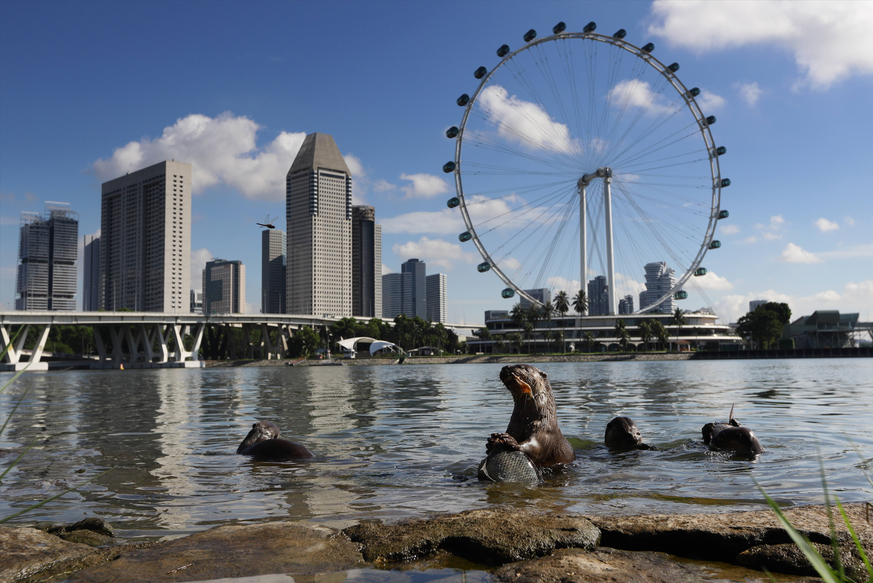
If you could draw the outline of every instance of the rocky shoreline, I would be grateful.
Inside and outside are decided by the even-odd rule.
[[[480,581],[632,582],[725,580],[770,581],[761,569],[780,574],[778,581],[817,581],[813,570],[769,510],[720,514],[689,514],[633,516],[587,516],[572,514],[550,514],[502,508],[488,508],[393,523],[366,520],[340,530],[310,521],[218,526],[183,538],[151,543],[115,544],[110,530],[95,519],[58,529],[55,534],[33,528],[0,527],[0,581],[13,583],[146,582],[196,581],[286,574],[298,581],[342,581],[351,573],[371,572],[361,580],[372,581],[388,577],[386,570],[400,571],[438,569],[460,564],[471,578],[478,572]],[[785,509],[786,516],[828,559],[832,558],[828,517],[823,505]],[[842,564],[859,581],[869,577],[846,527],[836,515],[836,533]],[[866,502],[844,506],[867,556],[873,556],[873,527]]]

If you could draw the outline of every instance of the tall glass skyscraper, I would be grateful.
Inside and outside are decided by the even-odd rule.
[[[75,310],[75,296],[77,284],[76,262],[77,258],[78,214],[70,210],[69,204],[48,201],[43,215],[33,212],[23,212],[20,220],[19,261],[16,282],[16,310],[44,310]]]
[[[375,209],[370,206],[352,206],[352,316],[367,318],[382,317],[381,225],[375,223]]]
[[[281,314],[286,313],[286,248],[287,244],[285,232],[277,229],[265,229],[262,233],[261,313],[269,314]]]

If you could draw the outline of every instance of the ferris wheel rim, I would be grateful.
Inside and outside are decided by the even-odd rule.
[[[485,73],[474,93],[468,96],[456,141],[453,173],[457,198],[467,232],[485,263],[513,291],[534,305],[543,306],[542,302],[529,294],[507,276],[485,247],[476,231],[467,207],[462,180],[462,151],[467,121],[481,93],[495,72],[516,57],[536,46],[560,40],[581,40],[599,42],[628,52],[641,60],[657,72],[676,90],[695,119],[705,144],[705,150],[709,159],[712,186],[711,209],[703,241],[689,268],[678,278],[670,290],[646,307],[636,310],[633,314],[644,314],[657,308],[666,300],[672,298],[697,271],[714,237],[716,225],[720,213],[722,180],[716,146],[706,117],[694,96],[669,67],[665,65],[651,53],[623,39],[591,32],[562,32],[531,40],[515,51],[509,52],[492,68]],[[580,285],[585,289],[584,275],[580,275]]]

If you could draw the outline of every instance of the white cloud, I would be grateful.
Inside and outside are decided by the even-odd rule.
[[[551,277],[547,279],[547,283],[550,288],[554,290],[554,295],[556,295],[558,291],[565,290],[570,297],[574,296],[581,288],[579,280],[569,280],[565,277],[557,276],[555,277]]]
[[[651,9],[656,20],[649,28],[649,33],[668,39],[669,43],[701,53],[748,45],[772,45],[792,53],[806,84],[823,89],[853,75],[873,74],[873,37],[868,33],[873,27],[873,3],[862,1],[817,1],[759,0],[752,2],[714,2],[703,0],[655,0]]]
[[[834,230],[839,230],[839,224],[831,221],[825,218],[820,218],[814,223],[821,232],[826,232]]]
[[[202,291],[202,273],[205,268],[205,263],[213,259],[213,255],[206,247],[198,250],[192,250],[190,262],[190,288],[196,291]]]
[[[382,265],[381,274],[383,275],[393,273],[395,273],[395,271],[383,263]]]
[[[731,224],[727,225],[723,225],[719,224],[719,232],[722,234],[729,235],[738,233],[740,230],[738,226]]]
[[[839,249],[834,251],[821,252],[817,254],[820,258],[827,259],[841,259],[865,257],[873,257],[873,243],[866,243],[868,244],[857,245]]]
[[[199,114],[194,114],[178,119],[174,125],[166,127],[160,137],[154,139],[144,138],[116,149],[109,159],[98,159],[92,166],[99,181],[105,181],[159,162],[172,159],[192,164],[192,188],[194,193],[200,193],[213,185],[225,184],[234,188],[248,198],[270,201],[283,201],[285,194],[285,176],[306,134],[283,132],[261,149],[256,146],[256,138],[259,127],[253,120],[226,112],[214,118]]]
[[[367,178],[367,175],[360,158],[350,153],[343,155],[343,157],[352,175],[353,179],[356,181]]]
[[[722,108],[726,102],[724,98],[709,91],[703,90],[696,100],[703,112],[707,114],[712,111],[715,111]]]
[[[645,284],[637,280],[632,276],[625,275],[620,272],[615,273],[616,288],[619,292],[619,296],[622,297],[629,294],[634,296],[635,305],[638,300],[638,294],[646,289]]]
[[[439,239],[431,239],[423,236],[417,242],[411,241],[404,244],[395,244],[391,250],[404,261],[410,258],[418,258],[429,264],[442,267],[447,270],[452,270],[456,262],[469,263],[475,262],[478,256],[463,250],[459,244]]]
[[[702,276],[696,277],[694,281],[701,289],[710,290],[720,291],[733,289],[733,285],[726,278],[719,276],[712,271],[708,271],[706,275]]]
[[[455,209],[444,208],[439,211],[416,211],[382,219],[381,222],[383,234],[400,234],[404,233],[417,234],[425,233],[445,235],[460,234],[465,228],[461,214]]]
[[[508,257],[501,260],[499,265],[501,269],[505,274],[509,271],[516,271],[521,268],[521,263],[516,259],[512,257]]]
[[[636,107],[644,109],[648,115],[663,115],[675,112],[679,106],[669,106],[661,94],[652,91],[649,83],[637,79],[621,80],[608,92],[608,100],[617,107]]]
[[[754,243],[758,240],[756,236],[751,236],[747,238],[740,241],[741,244],[749,244]]]
[[[449,192],[449,186],[444,179],[438,176],[422,173],[409,175],[403,173],[400,178],[411,182],[411,184],[400,188],[405,192],[407,198],[429,198]]]
[[[477,101],[487,119],[497,127],[499,136],[534,150],[541,150],[564,153],[575,152],[578,148],[571,138],[569,130],[566,125],[554,121],[545,110],[535,103],[523,101],[515,96],[509,96],[504,86],[492,85],[484,89],[480,94]]]
[[[769,225],[765,225],[760,223],[756,224],[754,228],[758,229],[762,237],[767,240],[777,240],[782,238],[784,231],[785,219],[780,215],[771,216]]]
[[[377,179],[373,184],[373,190],[380,193],[384,192],[397,191],[397,186],[388,182],[383,179]]]
[[[847,215],[844,219],[843,223],[849,226],[854,226],[855,222],[854,218],[849,215]]]
[[[814,254],[804,250],[800,247],[792,243],[788,243],[779,259],[784,262],[793,263],[805,263],[805,264],[822,262],[822,260]]]
[[[745,102],[750,106],[755,106],[762,92],[758,84],[753,82],[753,83],[736,84],[735,87]]]

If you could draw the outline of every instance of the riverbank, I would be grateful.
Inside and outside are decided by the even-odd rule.
[[[405,580],[401,572],[418,571],[460,580],[486,582],[570,581],[582,583],[606,580],[621,582],[728,580],[769,581],[762,569],[779,574],[777,581],[809,581],[816,574],[770,510],[721,514],[685,514],[617,517],[556,514],[494,507],[393,523],[378,521],[355,522],[341,529],[308,521],[224,525],[174,540],[151,543],[107,545],[96,548],[71,540],[88,540],[88,533],[67,528],[60,537],[38,529],[0,527],[0,580],[15,583],[47,582],[194,581],[272,576],[271,581],[289,575],[298,580]],[[785,516],[829,561],[833,562],[828,512],[821,505],[785,509]],[[844,523],[837,519],[835,533],[842,564],[856,580],[867,579],[865,567]],[[866,520],[867,504],[849,504],[844,507],[866,555],[873,555],[873,524]]]

